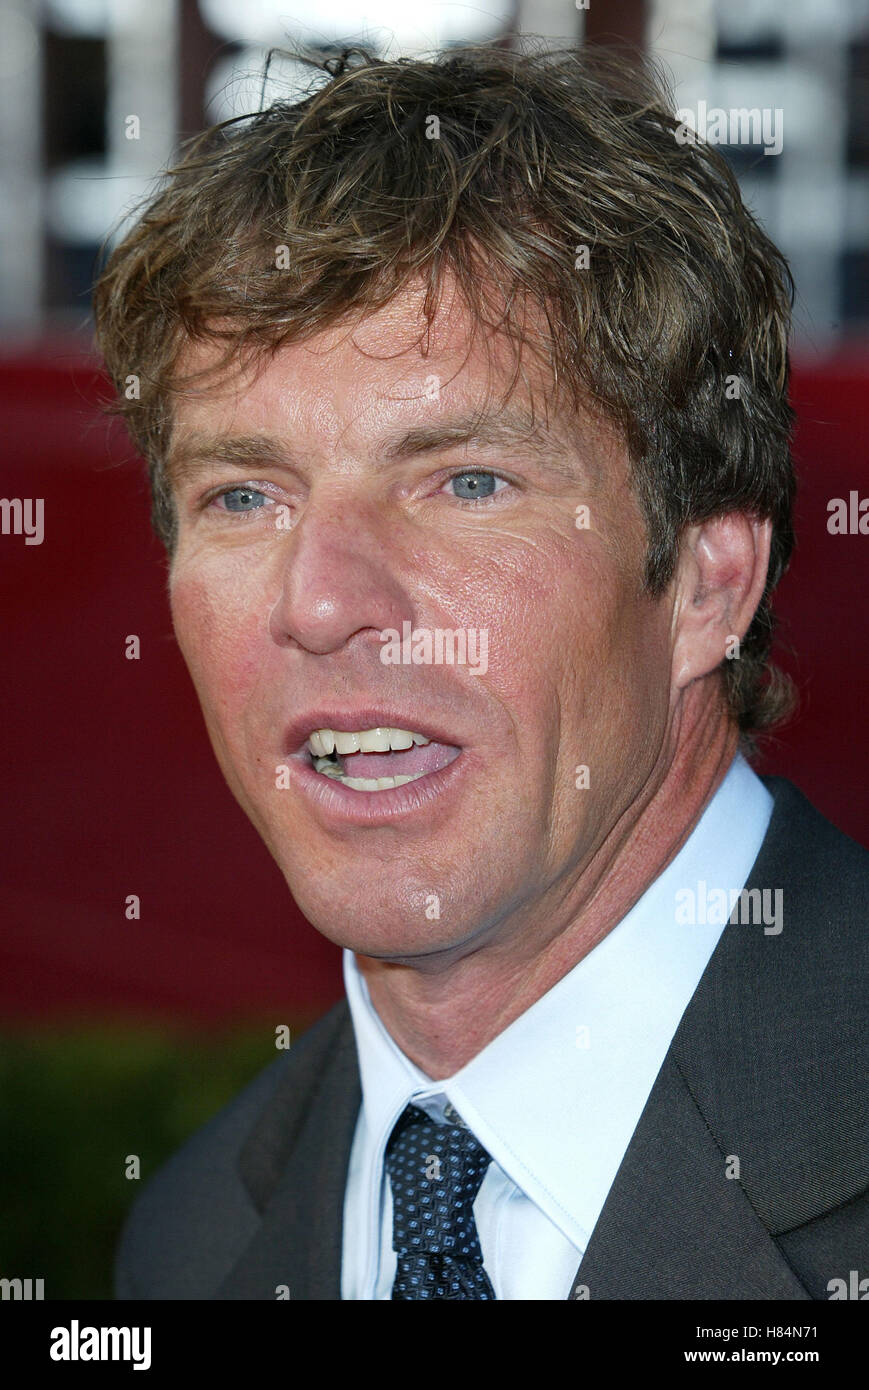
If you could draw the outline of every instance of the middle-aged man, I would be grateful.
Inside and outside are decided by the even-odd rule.
[[[217,128],[190,145],[108,261],[96,289],[97,335],[131,431],[151,467],[155,522],[168,547],[172,617],[221,768],[311,924],[344,949],[346,998],[169,1160],[135,1205],[118,1251],[118,1296],[173,1299],[827,1299],[867,1258],[863,922],[868,859],[784,780],[761,781],[749,767],[750,735],[783,713],[785,685],[769,668],[770,597],[792,549],[787,344],[791,286],[784,262],[745,208],[724,159],[680,128],[653,73],[605,59],[479,49],[396,63],[349,52],[308,97]],[[238,863],[238,913],[245,912],[245,863]]]

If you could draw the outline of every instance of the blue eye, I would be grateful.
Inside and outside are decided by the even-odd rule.
[[[457,474],[448,480],[448,485],[456,484],[467,490],[463,493],[454,495],[458,496],[460,500],[473,501],[480,499],[486,499],[495,494],[497,482],[503,482],[506,487],[506,480],[500,478],[492,472],[472,470]]]
[[[264,494],[249,486],[239,486],[219,494],[223,501],[225,510],[238,513],[248,513],[265,505],[268,500]]]

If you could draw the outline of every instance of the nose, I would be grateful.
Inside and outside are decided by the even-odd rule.
[[[402,621],[414,618],[398,541],[399,522],[390,518],[381,499],[374,500],[361,495],[361,485],[308,500],[301,518],[284,537],[278,595],[269,617],[269,631],[273,641],[280,646],[297,645],[317,655],[341,650],[358,632],[379,633],[387,628],[401,629]]]

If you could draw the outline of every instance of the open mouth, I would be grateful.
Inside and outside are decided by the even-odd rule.
[[[356,791],[371,793],[393,789],[422,778],[447,766],[459,756],[462,748],[430,739],[418,732],[391,727],[377,728],[348,732],[319,729],[310,734],[305,747],[315,771]]]

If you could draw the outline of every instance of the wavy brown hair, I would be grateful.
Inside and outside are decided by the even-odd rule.
[[[224,342],[220,368],[310,337],[349,316],[376,311],[413,280],[425,285],[425,318],[431,323],[449,275],[478,325],[496,326],[510,342],[544,353],[555,389],[615,423],[625,441],[648,530],[646,588],[659,595],[672,577],[684,527],[734,510],[772,519],[773,539],[765,592],[736,660],[722,661],[726,697],[744,736],[780,720],[790,703],[790,683],[768,663],[773,628],[769,599],[793,546],[788,343],[793,287],[787,264],[746,208],[727,161],[708,145],[678,142],[671,94],[652,64],[599,50],[513,52],[491,47],[450,50],[432,60],[383,61],[354,48],[324,63],[308,96],[217,125],[189,141],[104,265],[93,294],[97,340],[118,394],[108,408],[122,415],[151,472],[154,527],[172,553],[177,523],[165,469],[174,400],[191,382],[178,376],[176,360],[186,340]],[[125,381],[138,377],[139,397],[127,400]],[[276,248],[284,247],[289,269],[279,269]]]

